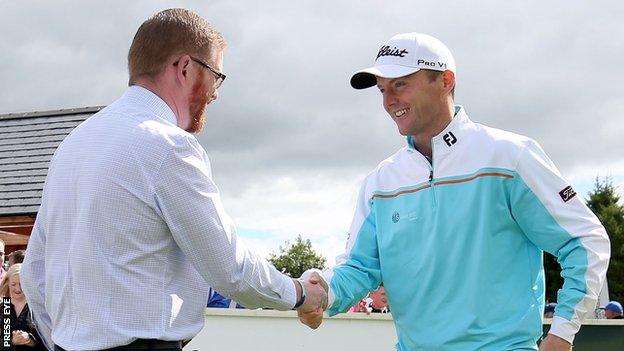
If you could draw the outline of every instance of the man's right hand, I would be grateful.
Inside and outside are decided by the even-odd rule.
[[[328,306],[328,288],[327,284],[321,275],[316,272],[307,273],[305,280],[300,280],[305,287],[306,291],[306,300],[304,304],[297,309],[297,311],[300,321],[304,324],[313,329],[318,328],[322,322],[323,312]]]

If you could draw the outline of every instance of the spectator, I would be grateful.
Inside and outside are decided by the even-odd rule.
[[[25,254],[25,250],[17,250],[8,255],[8,267],[10,267],[15,264],[23,262]]]
[[[4,268],[5,248],[5,244],[3,240],[1,238],[0,241],[0,283],[3,282],[4,278],[6,274],[6,270]]]
[[[622,306],[619,302],[615,301],[610,301],[605,307],[605,317],[608,319],[624,319],[624,311]]]
[[[28,305],[20,284],[20,278],[21,264],[18,263],[11,266],[7,272],[7,276],[0,289],[0,294],[4,297],[9,296],[11,300],[10,307],[10,324],[12,333],[12,345],[11,350],[24,351],[45,350],[37,334],[33,323],[31,319]]]
[[[361,299],[356,305],[352,306],[349,312],[360,313],[366,313],[368,316],[372,311],[370,305],[372,301],[373,300],[369,298],[371,297],[366,297],[368,298]]]
[[[544,313],[544,318],[553,318],[555,310],[555,308],[557,304],[555,303],[549,303],[545,306]]]
[[[245,307],[239,304],[235,301],[220,294],[216,291],[210,287],[209,294],[209,298],[207,303],[207,307],[212,308],[230,308],[245,309]]]
[[[374,313],[389,313],[389,308],[385,290],[382,283],[377,290],[370,292],[367,298],[361,300],[355,305],[350,309],[350,312],[363,312],[367,314]]]
[[[388,302],[384,287],[382,283],[377,290],[369,293],[371,299],[371,303],[370,305],[372,313],[388,313],[389,309]]]

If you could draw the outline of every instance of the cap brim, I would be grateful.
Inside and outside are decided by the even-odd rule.
[[[350,81],[351,86],[356,89],[364,89],[377,85],[376,77],[389,78],[396,78],[406,76],[420,70],[420,68],[395,65],[379,65],[376,66],[357,71],[352,77]]]

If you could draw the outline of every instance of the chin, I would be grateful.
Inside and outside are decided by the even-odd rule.
[[[402,130],[399,126],[398,130],[399,134],[403,136],[406,136],[411,135],[408,131]]]
[[[203,110],[198,113],[194,114],[191,120],[190,125],[186,130],[187,132],[192,133],[198,133],[202,131],[204,127],[205,123],[205,109],[201,109]]]

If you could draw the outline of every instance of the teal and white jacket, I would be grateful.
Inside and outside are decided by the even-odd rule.
[[[339,256],[336,267],[323,273],[330,286],[330,316],[345,311],[383,281],[397,332],[399,350],[537,350],[536,343],[541,336],[544,301],[544,281],[542,252],[546,251],[556,256],[563,269],[564,285],[558,293],[558,303],[550,332],[572,342],[584,316],[593,310],[606,273],[610,251],[609,240],[600,222],[575,193],[539,145],[527,137],[473,123],[459,105],[455,117],[441,133],[432,139],[432,164],[416,150],[410,137],[407,146],[379,164],[363,181],[344,256]]]

